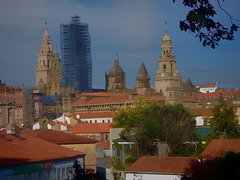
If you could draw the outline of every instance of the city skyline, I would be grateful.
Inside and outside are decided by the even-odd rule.
[[[180,31],[179,26],[179,21],[184,19],[189,9],[184,7],[181,2],[172,3],[172,1],[140,0],[139,1],[131,0],[116,1],[104,0],[100,2],[96,0],[90,2],[86,1],[73,1],[67,2],[63,1],[47,0],[41,1],[33,0],[11,1],[3,0],[0,4],[0,27],[1,31],[0,35],[1,39],[0,44],[0,79],[8,85],[29,87],[34,85],[35,81],[35,70],[37,63],[37,53],[40,49],[46,20],[48,24],[49,33],[52,43],[53,49],[57,48],[60,55],[60,32],[59,25],[62,23],[68,23],[71,16],[76,15],[81,16],[82,22],[89,23],[89,32],[91,35],[92,53],[93,71],[93,88],[105,88],[105,72],[108,73],[113,66],[116,51],[118,54],[120,65],[126,73],[126,84],[127,88],[136,87],[136,78],[142,62],[144,63],[151,79],[151,86],[155,88],[155,75],[158,68],[158,57],[161,51],[161,43],[164,33],[165,22],[167,22],[169,34],[173,44],[173,51],[176,56],[177,68],[180,72],[184,82],[189,77],[194,85],[201,85],[207,82],[218,82],[220,87],[229,88],[240,88],[239,71],[240,64],[239,60],[240,40],[239,36],[240,30],[235,35],[235,41],[224,41],[220,42],[220,46],[215,49],[208,47],[203,47],[198,38],[193,34]],[[237,8],[240,2],[234,2],[229,0],[221,4],[234,18],[240,18],[240,13]],[[230,22],[229,17],[216,6],[217,17],[222,22],[229,26]]]

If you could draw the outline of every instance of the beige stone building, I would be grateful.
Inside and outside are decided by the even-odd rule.
[[[50,95],[59,94],[61,93],[61,89],[62,69],[60,63],[60,61],[57,50],[53,53],[53,51],[49,34],[48,33],[48,29],[46,25],[45,30],[45,32],[43,38],[41,48],[39,53],[38,51],[38,64],[36,70],[36,84],[35,88],[39,90],[46,95]]]
[[[186,83],[183,82],[181,76],[180,72],[176,69],[176,60],[175,55],[173,52],[173,47],[172,42],[168,34],[168,30],[166,25],[165,30],[165,34],[162,40],[161,49],[161,53],[159,57],[159,69],[156,73],[155,87],[155,91],[158,92],[163,93],[164,96],[170,101],[181,101],[185,98],[194,97],[196,97],[196,89],[191,82],[189,78]]]
[[[122,90],[126,89],[125,77],[125,73],[121,67],[119,65],[119,61],[117,55],[116,56],[114,61],[114,65],[110,71],[108,75],[105,76],[106,82],[106,88],[108,91],[111,90]]]

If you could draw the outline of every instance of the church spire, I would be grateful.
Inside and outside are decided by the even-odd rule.
[[[118,58],[117,53],[115,55],[114,66],[119,66],[119,62]]]
[[[47,21],[45,24],[45,30],[42,42],[41,48],[41,52],[39,53],[44,54],[52,53],[53,51],[50,38],[48,31],[47,25]]]
[[[165,34],[168,34],[167,23],[165,23]]]
[[[144,64],[145,63],[142,63],[138,74],[138,79],[148,79],[149,78],[148,75],[146,68]]]

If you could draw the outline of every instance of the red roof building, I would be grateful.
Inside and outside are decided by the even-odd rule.
[[[67,148],[82,152],[85,154],[85,166],[89,168],[96,170],[96,143],[99,141],[92,139],[88,138],[84,136],[80,136],[68,133],[62,132],[64,131],[48,130],[33,130],[35,131],[31,131],[24,133],[30,135],[31,135],[38,138],[57,144]]]
[[[79,124],[75,124],[70,130],[73,134],[90,133],[109,133],[110,131],[111,125],[115,124],[113,123],[77,123]]]
[[[142,179],[160,179],[164,177],[170,179],[175,179],[173,178],[179,179],[179,175],[183,174],[184,170],[188,165],[190,160],[194,158],[188,157],[170,157],[150,156],[143,156],[133,164],[125,170],[126,174],[126,179],[133,179],[134,175],[136,178],[141,176]]]
[[[212,140],[211,142],[202,153],[201,156],[203,158],[218,158],[222,157],[227,153],[225,152],[231,151],[240,152],[240,139],[218,139],[216,140]]]
[[[51,179],[58,179],[60,178],[60,174],[56,174],[57,171],[63,171],[67,172],[61,175],[61,177],[65,179],[70,175],[68,170],[72,168],[75,160],[77,160],[83,165],[84,161],[83,159],[85,154],[81,152],[75,151],[69,149],[41,139],[25,134],[5,134],[0,136],[0,148],[1,146],[0,155],[0,180],[2,176],[7,179],[19,179],[21,176],[21,179],[37,179],[47,177]]]
[[[64,144],[86,144],[93,143],[95,144],[99,141],[85,137],[63,132],[64,131],[51,130],[47,129],[49,130],[35,130],[24,133],[28,135],[29,135],[45,140],[59,145]]]
[[[99,142],[103,140],[109,140],[110,134],[110,129],[112,124],[113,126],[113,123],[79,123],[72,126],[72,128],[70,130],[73,134],[85,136],[89,136],[87,137],[92,138],[98,140]]]

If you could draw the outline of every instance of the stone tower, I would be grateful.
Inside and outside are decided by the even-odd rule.
[[[137,83],[137,93],[143,95],[148,96],[146,95],[150,95],[150,77],[149,77],[146,69],[144,63],[142,63],[139,71],[138,76],[136,79]]]
[[[36,84],[35,88],[39,90],[46,95],[50,95],[59,94],[61,93],[61,88],[62,70],[57,50],[53,53],[53,51],[49,34],[48,33],[48,29],[46,24],[45,28],[45,32],[43,38],[41,48],[39,53],[38,51],[38,64],[36,68]]]
[[[171,97],[172,95],[170,91],[168,95],[166,91],[167,88],[176,87],[180,87],[181,85],[181,76],[178,70],[176,70],[176,59],[174,54],[172,50],[173,48],[171,40],[168,34],[167,26],[166,24],[165,30],[165,34],[162,40],[161,47],[161,54],[160,54],[158,62],[159,62],[159,70],[156,72],[155,89],[156,92],[160,92],[164,94],[164,96],[169,97],[167,96]]]
[[[119,65],[119,61],[117,55],[117,53],[114,61],[114,65],[110,71],[108,75],[105,75],[106,81],[106,86],[107,90],[124,90],[126,88],[125,77],[125,73],[121,67]]]

